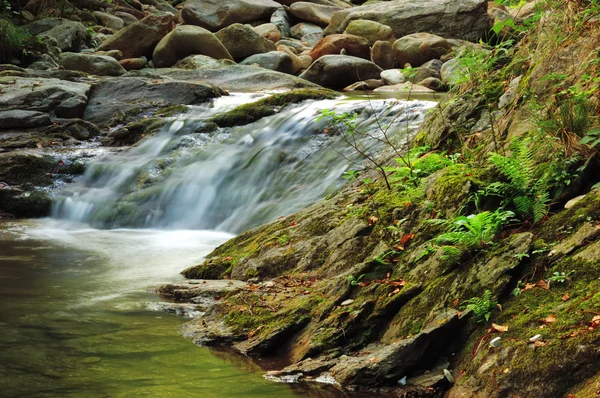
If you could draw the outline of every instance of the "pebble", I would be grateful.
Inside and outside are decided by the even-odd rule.
[[[351,305],[354,301],[353,299],[348,299],[344,301],[339,305],[343,306],[347,306]]]
[[[499,337],[495,337],[497,338],[492,339],[489,344],[491,348],[492,347],[499,347],[501,344],[501,338]]]
[[[538,334],[534,336],[529,339],[529,342],[533,343],[534,342],[542,339],[542,335]]]

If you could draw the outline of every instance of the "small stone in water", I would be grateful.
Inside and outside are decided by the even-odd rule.
[[[343,306],[347,306],[351,305],[354,301],[353,299],[348,299],[344,301],[339,305]]]
[[[499,347],[501,344],[501,339],[500,337],[496,337],[490,341],[490,347]]]

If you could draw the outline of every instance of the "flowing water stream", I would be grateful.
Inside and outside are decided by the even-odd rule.
[[[260,96],[234,95],[198,109],[186,117],[172,120],[164,130],[131,149],[109,154],[92,161],[81,180],[66,187],[57,196],[53,219],[0,222],[0,397],[289,397],[294,396],[335,397],[344,395],[331,386],[277,384],[263,378],[264,369],[277,365],[265,361],[251,362],[245,358],[196,346],[178,335],[178,327],[185,319],[153,310],[161,300],[151,290],[162,283],[179,280],[181,269],[200,262],[212,249],[239,232],[297,210],[331,193],[342,183],[341,174],[359,158],[336,135],[323,133],[327,121],[315,121],[322,108],[360,112],[360,129],[377,133],[376,122],[393,123],[396,133],[418,124],[433,103],[420,101],[372,100],[341,100],[309,102],[246,126],[229,129],[207,129],[203,119],[243,102],[255,100]]]

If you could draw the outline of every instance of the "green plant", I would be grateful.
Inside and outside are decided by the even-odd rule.
[[[364,274],[359,275],[357,278],[352,275],[350,275],[347,277],[348,283],[352,286],[357,286],[364,276]]]
[[[472,311],[478,322],[488,322],[491,315],[493,311],[496,307],[498,303],[494,299],[491,290],[485,290],[484,294],[480,297],[474,297],[467,300],[463,302],[463,308],[467,309]]]
[[[514,212],[498,209],[493,212],[485,211],[480,213],[467,216],[459,216],[450,222],[447,220],[440,221],[449,225],[447,231],[433,239],[436,244],[453,246],[456,249],[469,250],[482,248],[492,243],[496,235],[509,220],[514,216]],[[452,248],[448,250],[454,251]]]
[[[571,271],[567,273],[563,272],[554,272],[552,276],[547,279],[551,283],[565,283],[574,272],[575,271]]]
[[[538,222],[547,214],[550,197],[548,180],[549,176],[546,172],[540,176],[537,172],[533,153],[528,138],[524,140],[517,140],[513,141],[511,156],[505,156],[495,153],[490,154],[490,161],[507,180],[506,182],[496,182],[489,185],[483,190],[484,196],[494,195],[503,198],[502,206],[512,208],[522,220],[531,220],[534,224]]]
[[[342,177],[350,182],[351,182],[357,179],[360,174],[361,173],[355,170],[348,170],[343,173]]]
[[[10,20],[0,17],[0,63],[8,63],[14,58],[22,59],[23,54],[23,50],[26,40],[30,37],[29,33],[22,28],[14,25]]]

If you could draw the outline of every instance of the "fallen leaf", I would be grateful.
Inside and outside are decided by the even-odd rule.
[[[255,330],[251,331],[248,335],[248,339],[252,339],[256,334],[257,333],[265,326],[262,325],[258,327]]]
[[[550,290],[548,289],[550,288],[548,282],[545,280],[542,279],[536,283],[535,286],[546,290]]]
[[[567,293],[560,299],[563,301],[568,301],[570,299],[570,295]]]
[[[546,345],[546,343],[542,341],[538,340],[537,339],[534,343],[534,347],[542,347]]]
[[[600,315],[597,315],[592,318],[591,324],[589,328],[591,330],[598,328],[600,325]]]
[[[411,240],[415,237],[415,234],[405,234],[400,240],[400,245],[403,246],[404,246]]]
[[[455,307],[459,304],[460,300],[460,297],[457,297],[456,299],[452,301],[451,306],[451,307]]]
[[[226,257],[223,259],[226,261],[231,261],[232,259],[232,257],[230,256]]]
[[[401,289],[397,288],[395,290],[391,292],[388,296],[391,296],[396,294],[400,292],[400,290]]]
[[[376,357],[372,358],[371,358],[366,361],[366,362],[371,363],[375,363],[380,361],[380,359]]]
[[[496,304],[497,307],[500,312],[504,311],[503,310],[503,308],[501,304]]]
[[[525,291],[529,290],[535,287],[536,285],[537,284],[527,283],[526,283],[524,288],[521,290]]]
[[[492,329],[499,332],[503,333],[508,331],[509,330],[509,326],[507,325],[500,325],[493,323],[492,324]]]
[[[400,287],[404,286],[406,285],[406,281],[390,281],[389,284],[393,286]]]
[[[554,315],[550,314],[545,318],[541,320],[540,321],[545,323],[549,325],[550,324],[556,322],[557,319]]]
[[[370,216],[368,220],[369,225],[371,226],[377,223],[378,222],[378,218],[374,216]]]

